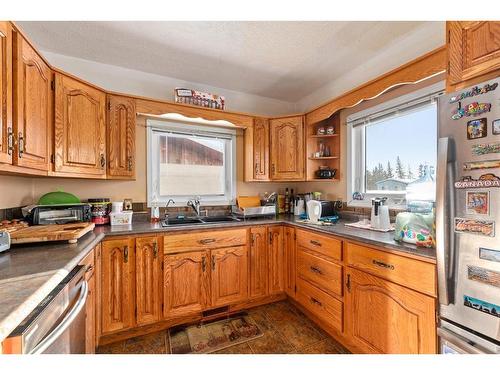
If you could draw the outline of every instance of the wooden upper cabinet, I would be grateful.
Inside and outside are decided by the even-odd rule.
[[[296,254],[295,233],[295,229],[291,227],[284,227],[284,250],[285,266],[284,285],[285,291],[289,296],[293,297],[295,296],[296,276]]]
[[[346,274],[346,332],[350,341],[365,353],[404,354],[436,354],[435,299],[425,295],[357,270],[348,267]]]
[[[249,295],[251,298],[256,297],[262,297],[268,295],[268,242],[267,229],[264,225],[250,228],[250,237],[251,235],[249,262],[250,260],[249,291]]]
[[[304,132],[302,116],[290,117],[270,120],[270,136],[271,170],[270,174],[272,180],[304,180],[305,176]]]
[[[212,307],[227,305],[245,300],[248,295],[248,253],[246,245],[245,246],[234,247],[211,250],[211,283]]]
[[[17,140],[17,145],[14,155],[14,164],[23,167],[48,171],[50,163],[50,147],[52,119],[53,92],[51,88],[52,82],[52,72],[50,68],[20,34],[14,32],[13,45],[13,92],[14,110],[13,114],[14,122],[14,133]]]
[[[14,141],[12,118],[12,70],[11,66],[12,60],[12,30],[9,22],[4,21],[0,21],[0,163],[4,163],[11,164],[13,151]]]
[[[210,264],[208,251],[194,251],[171,255],[165,255],[164,260],[164,305],[163,314],[165,318],[188,315],[201,312],[210,302]]]
[[[453,85],[465,81],[479,77],[483,75],[494,71],[500,69],[500,21],[448,21],[447,26],[449,68],[448,77],[448,83]],[[492,77],[484,77],[487,79]]]
[[[136,238],[135,253],[136,306],[137,310],[136,315],[136,320],[138,326],[154,323],[159,321],[161,317],[161,306],[163,277],[161,272],[162,266],[162,251],[160,251],[160,240],[155,236],[151,237]]]
[[[126,97],[112,95],[108,95],[107,120],[107,149],[108,157],[107,178],[132,179],[135,177],[135,138],[136,116],[136,110],[135,99]]]
[[[269,278],[269,294],[284,292],[284,271],[285,273],[284,242],[283,238],[284,228],[281,226],[271,226],[268,228],[269,244],[268,256]]]
[[[135,325],[134,273],[135,269],[134,248],[134,239],[123,238],[125,239],[105,241],[102,243],[102,247],[100,259],[100,291],[101,299],[100,303],[101,309],[101,334],[107,334],[131,328]]]
[[[254,170],[253,176],[255,180],[269,180],[269,120],[264,118],[255,118],[253,132],[253,148]]]
[[[106,174],[106,136],[105,117],[106,97],[105,93],[93,87],[62,74],[56,72],[55,79],[55,172],[83,177],[105,178]]]

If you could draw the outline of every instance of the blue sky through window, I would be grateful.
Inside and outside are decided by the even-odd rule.
[[[389,160],[394,172],[397,157],[400,157],[405,173],[410,165],[414,176],[418,177],[418,168],[419,164],[427,164],[435,167],[437,154],[437,106],[434,104],[401,116],[385,120],[366,126],[366,166],[367,170],[371,170],[380,163],[386,168]]]

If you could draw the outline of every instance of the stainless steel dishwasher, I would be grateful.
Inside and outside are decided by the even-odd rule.
[[[38,354],[47,353],[58,354],[85,353],[85,336],[86,332],[85,325],[85,308],[88,292],[88,286],[85,277],[85,268],[81,266],[76,266],[59,285],[52,290],[49,294],[9,336],[4,342],[7,352],[21,354]]]

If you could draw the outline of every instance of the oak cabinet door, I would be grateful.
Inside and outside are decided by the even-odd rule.
[[[284,277],[285,283],[285,292],[291,297],[295,297],[296,281],[296,256],[295,233],[295,229],[290,227],[284,227],[284,243],[285,273]]]
[[[496,70],[500,68],[500,21],[447,21],[448,41],[449,65],[449,83],[454,84],[471,79]]]
[[[55,95],[55,171],[77,175],[85,175],[90,177],[103,178],[106,174],[106,152],[105,112],[106,98],[105,93],[81,82],[61,74],[57,73],[55,77],[56,90]]]
[[[229,304],[239,302],[247,298],[248,294],[248,251],[246,246],[240,246],[238,247],[224,248],[211,251],[211,283],[212,307],[215,307]]]
[[[108,95],[107,128],[107,135],[108,145],[107,149],[108,155],[108,161],[107,178],[132,179],[135,177],[135,138],[136,116],[136,109],[135,100],[131,98],[112,95]]]
[[[430,297],[349,267],[346,273],[346,332],[353,343],[366,353],[407,354],[436,354],[435,300]]]
[[[254,122],[253,135],[253,145],[254,167],[254,180],[269,180],[269,120],[262,118],[255,118]]]
[[[14,133],[17,138],[17,145],[14,157],[14,164],[23,167],[48,171],[50,163],[50,148],[49,141],[51,137],[52,113],[53,93],[51,88],[52,72],[50,68],[20,34],[15,32],[13,58],[13,67],[14,83],[13,87],[14,107]]]
[[[281,226],[272,226],[268,228],[269,246],[268,255],[269,253],[269,294],[284,292],[284,275],[285,269],[284,246],[284,228]]]
[[[108,240],[102,243],[100,273],[101,280],[100,284],[101,290],[101,327],[103,335],[131,328],[135,325],[134,273],[135,269],[134,263],[134,243],[133,239]]]
[[[14,137],[12,119],[12,70],[11,66],[12,60],[12,30],[10,24],[6,21],[0,21],[0,163],[11,164],[14,144]]]
[[[304,168],[305,164],[304,145],[304,136],[303,121],[300,115],[295,117],[291,117],[279,119],[272,119],[270,122],[271,146],[271,180],[304,180],[305,176]]]
[[[160,240],[156,237],[143,237],[141,238],[136,238],[135,253],[136,297],[136,318],[138,326],[154,323],[160,320],[161,314],[161,287],[163,280],[161,269],[162,267],[162,253],[159,246]]]
[[[209,303],[210,293],[209,276],[209,255],[207,251],[196,251],[194,252],[186,252],[181,254],[165,255],[164,260],[164,309],[163,314],[165,318],[187,315],[201,312]]]
[[[251,240],[249,262],[250,260],[250,271],[249,284],[250,282],[249,295],[251,298],[256,297],[262,297],[268,295],[268,243],[267,228],[264,226],[259,226],[257,227],[251,227],[250,232]]]

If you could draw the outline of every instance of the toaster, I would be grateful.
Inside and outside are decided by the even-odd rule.
[[[25,219],[32,225],[62,224],[74,222],[89,222],[91,219],[91,208],[90,204],[82,203],[78,203],[74,204],[66,204],[44,205],[38,205],[27,207],[27,212],[25,215]]]

